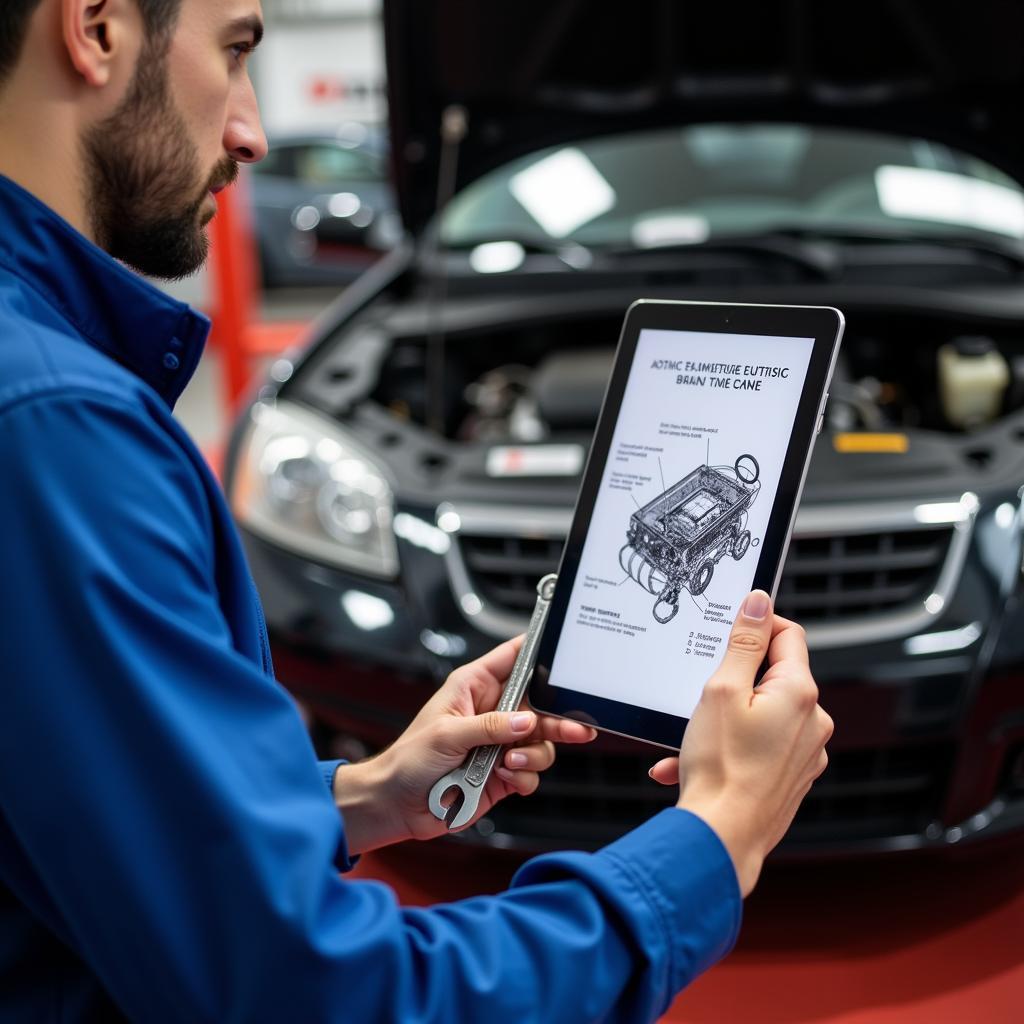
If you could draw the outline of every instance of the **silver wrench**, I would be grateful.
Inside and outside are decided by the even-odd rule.
[[[469,822],[477,812],[482,794],[501,749],[501,744],[479,746],[471,751],[461,766],[441,778],[431,789],[428,800],[429,810],[440,820],[445,821],[449,830],[460,828]],[[547,617],[557,578],[554,573],[541,578],[537,586],[537,598],[524,641],[496,708],[500,712],[517,711],[534,669],[537,644]],[[454,788],[461,794],[461,802],[457,795],[450,807],[444,807],[441,799]]]

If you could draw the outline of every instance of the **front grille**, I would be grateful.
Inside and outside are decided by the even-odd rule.
[[[840,751],[831,754],[829,767],[807,796],[784,843],[789,849],[921,834],[940,817],[953,751],[949,744],[937,743],[876,750]],[[496,831],[515,836],[527,847],[570,846],[596,847],[610,841],[675,801],[676,790],[663,788],[647,779],[647,770],[656,758],[656,754],[594,754],[563,749],[554,767],[544,774],[539,791],[528,799],[511,798],[494,808],[482,832]]]
[[[838,534],[827,537],[793,537],[777,598],[778,613],[805,623],[836,622],[889,611],[924,599],[934,590],[953,536],[953,527]],[[485,604],[500,612],[527,617],[535,601],[537,579],[556,569],[564,538],[460,534],[461,552],[474,590]]]
[[[538,579],[556,570],[564,542],[564,537],[545,538],[513,536],[467,535],[461,535],[461,549],[474,588],[483,601],[501,611],[529,615],[536,600]]]
[[[544,773],[539,789],[528,798],[511,797],[495,807],[489,815],[490,821],[481,831],[486,833],[492,829],[513,836],[526,847],[543,849],[548,847],[595,848],[613,840],[675,802],[676,789],[663,787],[648,778],[647,771],[660,755],[652,749],[649,754],[592,754],[561,747],[553,767]]]
[[[867,750],[831,752],[829,766],[805,799],[787,839],[790,846],[823,842],[850,841],[919,834],[940,817],[955,751],[950,743],[923,743],[917,745]]]
[[[501,843],[530,851],[564,848],[596,848],[612,841],[676,801],[678,789],[655,784],[646,774],[659,752],[620,740],[627,749],[595,751],[562,746],[554,766],[543,774],[539,790],[528,798],[513,796],[499,803],[466,837],[486,840],[498,833]],[[792,852],[927,834],[934,822],[940,822],[956,748],[948,741],[912,743],[886,748],[830,751],[829,765],[806,797],[782,845]],[[343,754],[332,731],[323,729],[314,732],[319,756],[330,759]],[[360,744],[375,752],[377,744],[364,735]],[[1016,770],[1022,753],[1018,744],[1011,762]]]
[[[778,612],[803,623],[844,619],[885,612],[925,598],[933,591],[947,554],[953,533],[952,527],[850,534],[827,537],[799,537],[792,540],[777,597]]]

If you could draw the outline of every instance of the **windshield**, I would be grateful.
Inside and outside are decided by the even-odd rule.
[[[976,158],[932,141],[863,132],[792,125],[738,125],[712,124],[608,136],[540,151],[485,175],[452,199],[441,217],[441,237],[453,248],[504,239],[642,249],[702,242],[711,239],[786,230],[887,235],[958,236],[975,232],[1007,238],[1024,238],[1024,191],[1005,174]]]

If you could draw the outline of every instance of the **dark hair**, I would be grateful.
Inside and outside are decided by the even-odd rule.
[[[0,86],[13,70],[19,58],[28,29],[30,19],[42,0],[0,0]],[[181,0],[135,0],[143,19],[147,31],[150,36],[167,35],[174,26],[180,6]]]

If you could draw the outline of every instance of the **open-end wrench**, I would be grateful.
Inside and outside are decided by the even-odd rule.
[[[449,830],[457,829],[467,824],[477,812],[482,794],[501,749],[501,744],[479,746],[471,751],[461,766],[441,778],[431,789],[428,800],[430,811],[440,820],[445,821]],[[534,667],[537,645],[546,620],[557,578],[556,574],[549,574],[540,580],[537,586],[537,599],[523,643],[496,709],[500,712],[517,711],[528,684]],[[453,789],[458,791],[451,805],[446,808],[441,800]]]

